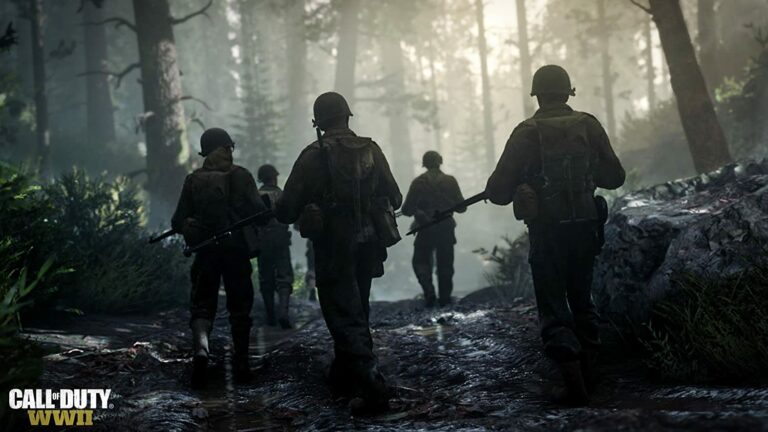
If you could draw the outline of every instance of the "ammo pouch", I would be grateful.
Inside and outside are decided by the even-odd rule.
[[[214,233],[194,218],[187,218],[184,222],[182,234],[183,237],[187,246],[192,247],[206,240],[212,236]]]
[[[384,197],[372,198],[371,205],[369,214],[375,231],[382,246],[387,247],[391,247],[400,241],[401,237],[397,226],[395,212],[388,198]]]
[[[515,191],[513,198],[513,211],[516,219],[519,220],[530,221],[534,220],[538,217],[539,209],[538,197],[534,189],[529,184],[525,183],[518,186]]]
[[[323,211],[317,204],[309,204],[304,207],[298,221],[299,231],[302,238],[315,239],[321,236],[324,230]]]

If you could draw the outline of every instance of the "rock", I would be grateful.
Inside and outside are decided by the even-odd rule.
[[[617,199],[612,206],[612,214],[606,227],[606,243],[597,263],[594,275],[593,296],[604,317],[619,325],[646,323],[650,316],[652,305],[675,290],[676,282],[686,278],[700,279],[704,278],[715,283],[746,273],[755,261],[765,255],[764,245],[768,244],[768,159],[761,162],[752,161],[729,165],[711,173],[666,183],[634,192]]]

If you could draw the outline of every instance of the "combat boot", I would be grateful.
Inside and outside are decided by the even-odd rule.
[[[265,307],[266,317],[266,325],[271,326],[276,326],[277,324],[275,313],[275,308],[274,293],[271,291],[267,292],[265,291],[261,291],[263,302]]]
[[[591,392],[596,388],[598,379],[596,371],[596,366],[598,354],[596,351],[583,350],[580,355],[580,358],[582,374],[587,390]]]
[[[559,368],[563,377],[565,388],[555,392],[554,397],[554,402],[564,405],[577,407],[580,406],[585,406],[589,404],[589,397],[582,373],[581,365],[581,361],[570,361],[568,362],[559,363]]]
[[[278,321],[280,325],[283,329],[291,329],[292,327],[291,323],[289,319],[289,303],[291,292],[289,289],[285,290],[279,290],[279,304]]]
[[[233,347],[232,366],[233,377],[235,382],[242,383],[247,382],[251,379],[251,374],[248,355],[249,353],[250,331],[249,327],[232,329],[232,343]]]
[[[206,374],[209,357],[209,348],[208,339],[211,328],[211,321],[206,319],[196,319],[191,322],[191,326],[193,339],[193,367],[191,381],[192,388],[200,389],[205,387],[206,383]]]
[[[370,415],[380,413],[389,410],[389,401],[392,396],[392,390],[387,384],[385,379],[375,362],[372,364],[361,365],[359,387],[360,385],[360,397],[353,399],[350,403],[350,407],[355,415]]]

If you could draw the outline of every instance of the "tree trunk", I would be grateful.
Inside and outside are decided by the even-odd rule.
[[[679,0],[650,0],[650,8],[659,33],[662,45],[669,68],[672,89],[675,95],[681,120],[697,172],[704,173],[718,168],[725,164],[732,162],[727,143],[707,90],[704,79],[696,59],[695,53],[680,5]]]
[[[36,139],[35,164],[38,171],[43,178],[51,178],[50,143],[50,136],[46,87],[46,75],[45,58],[44,35],[43,35],[45,19],[42,0],[30,0],[31,39],[32,45],[34,92],[36,123]]]
[[[84,25],[84,32],[86,84],[86,121],[88,146],[94,151],[115,140],[114,111],[111,96],[111,92],[107,75],[95,72],[108,70],[106,30],[104,25]],[[96,7],[92,1],[85,1],[83,10],[85,23],[93,23],[103,20],[103,7]]]
[[[434,50],[431,42],[430,44],[428,54],[430,73],[430,88],[432,100],[434,106],[433,117],[434,115],[433,126],[434,137],[436,149],[438,152],[442,152],[442,130],[441,126],[439,105],[437,85],[437,81],[435,63]]]
[[[185,175],[189,152],[186,134],[184,109],[181,102],[182,94],[181,81],[169,5],[167,0],[133,0],[134,13],[139,53],[144,106],[144,128],[146,137],[147,165],[148,182],[146,187],[150,195],[150,226],[156,227],[169,220],[178,198]]]
[[[534,113],[534,107],[529,91],[532,81],[532,77],[531,68],[532,70],[527,23],[527,14],[525,0],[516,0],[517,12],[518,38],[519,62],[521,82],[521,91],[523,111],[525,118],[531,117]]]
[[[613,81],[610,52],[610,34],[605,9],[605,0],[598,0],[597,4],[600,47],[601,62],[603,86],[603,94],[606,113],[607,129],[609,136],[613,139],[616,135],[616,124],[613,93]]]
[[[485,34],[484,12],[482,0],[475,0],[476,17],[478,30],[478,50],[481,68],[483,110],[486,169],[492,170],[496,160],[495,156],[494,129],[492,113],[492,105],[490,83],[487,62],[487,48]]]
[[[337,50],[337,57],[334,89],[345,97],[352,108],[355,97],[355,74],[360,6],[360,0],[343,0],[341,3],[341,19],[339,33],[339,40]]]
[[[653,55],[652,19],[649,16],[644,25],[644,36],[646,44],[646,48],[644,53],[645,57],[646,69],[647,93],[649,112],[655,108],[657,102],[655,80],[656,76]]]
[[[286,23],[287,27],[288,83],[288,99],[289,141],[292,146],[302,146],[307,136],[306,131],[310,131],[310,114],[307,100],[306,79],[307,47],[305,25],[305,0],[292,0],[288,8]]]
[[[714,91],[720,83],[718,43],[715,9],[716,0],[698,0],[698,35],[699,57],[702,73],[708,86],[711,95],[714,95]]]
[[[405,90],[404,55],[400,41],[392,36],[382,41],[382,60],[385,78],[386,97],[388,101],[387,112],[389,123],[389,144],[392,148],[393,166],[396,174],[410,179],[414,174],[413,167],[414,162],[413,158],[409,124],[407,96]]]

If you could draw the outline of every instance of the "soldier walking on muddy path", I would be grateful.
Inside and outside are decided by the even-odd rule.
[[[284,192],[276,207],[277,220],[288,225],[298,221],[302,236],[313,240],[318,296],[323,315],[334,342],[335,355],[329,374],[330,385],[337,394],[352,397],[353,407],[366,411],[377,411],[388,406],[390,390],[379,370],[369,327],[369,300],[372,278],[382,276],[387,247],[399,240],[394,221],[394,209],[399,208],[402,197],[382,150],[372,139],[357,136],[349,127],[349,119],[352,114],[345,99],[337,93],[329,92],[319,96],[313,105],[319,139],[305,148],[298,158],[286,182]]]
[[[190,324],[193,334],[193,363],[192,386],[199,388],[205,385],[209,351],[208,340],[216,313],[220,285],[223,278],[226,294],[233,349],[232,363],[234,378],[238,381],[246,381],[249,377],[248,353],[251,323],[250,313],[254,294],[251,278],[252,268],[250,260],[255,251],[253,228],[246,228],[217,244],[208,246],[197,252],[191,270],[191,317]],[[196,245],[241,219],[267,210],[259,196],[255,181],[248,170],[233,163],[234,143],[226,131],[216,128],[205,130],[201,138],[201,155],[205,158],[203,166],[186,177],[179,201],[171,222],[174,231],[181,233],[189,246]]]
[[[294,277],[290,253],[291,237],[289,226],[272,218],[260,231],[261,252],[258,259],[258,269],[259,285],[265,308],[267,325],[274,326],[278,324],[284,329],[291,329],[291,325],[289,317],[289,301],[293,286]],[[257,177],[262,186],[258,191],[273,210],[283,191],[278,187],[278,172],[274,166],[267,164],[260,167],[257,172]],[[275,312],[275,294],[278,295],[277,315]]]
[[[455,232],[456,223],[452,216],[435,225],[418,232],[415,239],[412,263],[415,274],[424,294],[426,307],[434,307],[437,299],[441,307],[451,303],[451,296],[453,288]],[[423,155],[422,162],[427,171],[417,177],[411,184],[402,207],[402,213],[406,216],[414,216],[413,227],[426,225],[436,212],[450,208],[465,200],[455,178],[440,171],[443,160],[441,155],[435,151],[428,151]],[[436,261],[439,299],[436,298],[433,276]],[[462,214],[467,208],[457,210]]]
[[[594,261],[602,246],[602,230],[607,212],[605,200],[594,195],[595,188],[616,189],[624,183],[625,173],[611,146],[605,130],[591,114],[574,111],[566,102],[575,92],[567,72],[559,66],[549,65],[541,68],[534,74],[531,95],[537,97],[540,108],[533,117],[519,124],[512,133],[495,170],[488,180],[486,191],[489,199],[495,204],[504,205],[514,202],[515,216],[527,223],[530,240],[530,262],[545,353],[558,364],[565,382],[565,390],[554,394],[559,402],[574,405],[588,404],[588,390],[594,382],[594,366],[600,344],[598,316],[591,295],[591,289]]]

